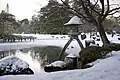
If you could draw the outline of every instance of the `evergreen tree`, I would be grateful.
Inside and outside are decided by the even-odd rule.
[[[3,10],[0,14],[0,34],[11,34],[15,32],[15,30],[19,25],[15,19],[15,16],[11,14],[7,13],[6,14]]]
[[[39,12],[39,16],[38,14],[36,18],[34,15],[33,20],[34,21],[32,21],[34,25],[35,28],[34,28],[36,32],[40,32],[39,31],[41,32],[53,34],[62,34],[67,33],[67,31],[65,27],[64,26],[65,23],[70,19],[70,15],[64,8],[64,6],[55,0],[49,0],[49,1],[48,5],[42,8],[41,9]]]

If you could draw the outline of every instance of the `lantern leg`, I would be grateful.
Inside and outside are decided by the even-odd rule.
[[[82,43],[79,39],[77,35],[76,39],[81,49],[85,48],[84,47]]]
[[[77,58],[77,68],[79,69],[80,68],[81,70],[82,66],[82,61]],[[77,41],[81,49],[85,48],[84,47],[82,43],[79,39],[77,35],[75,39],[77,40]],[[80,58],[81,60],[81,54],[79,54]]]
[[[74,39],[70,38],[63,48],[58,57],[58,61],[59,60],[63,57],[62,56],[65,52],[65,51],[69,45],[72,41]]]

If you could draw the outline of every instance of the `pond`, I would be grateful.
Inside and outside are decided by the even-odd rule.
[[[39,47],[27,48],[18,50],[14,50],[4,51],[0,52],[0,59],[1,59],[7,56],[14,55],[27,62],[32,70],[33,70],[35,74],[42,72],[44,72],[44,68],[43,67],[48,64],[56,60],[57,60],[57,58],[61,50],[61,48],[60,47],[52,46],[47,46],[45,47]]]

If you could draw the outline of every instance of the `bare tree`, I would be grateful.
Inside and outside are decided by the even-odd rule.
[[[82,18],[87,21],[91,23],[95,26],[96,26],[97,29],[101,37],[102,41],[104,45],[106,44],[110,44],[110,42],[107,37],[105,33],[104,26],[103,27],[103,22],[108,15],[112,15],[118,12],[119,12],[120,8],[119,6],[115,8],[112,8],[111,10],[111,6],[113,5],[110,5],[109,0],[94,0],[94,4],[93,2],[90,1],[92,0],[76,0],[79,5],[78,9],[79,8],[78,10],[77,10],[70,5],[65,2],[66,0],[65,1],[61,0],[62,2],[66,7],[66,9],[81,18]],[[97,8],[95,7],[100,6],[102,7],[100,8],[101,7]],[[80,10],[82,10],[83,13],[82,14]]]

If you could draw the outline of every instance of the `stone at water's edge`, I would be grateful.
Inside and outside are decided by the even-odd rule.
[[[67,70],[67,68],[65,66],[64,68],[58,67],[49,66],[45,66],[44,69],[45,72],[51,72],[60,71]]]
[[[13,75],[26,74],[34,74],[34,73],[29,67],[28,63],[26,63],[26,62],[22,60],[17,57],[13,56],[10,56],[6,57],[0,60],[0,76],[5,75]]]
[[[56,61],[50,64],[45,66],[44,69],[45,72],[50,72],[59,71],[66,70],[65,64],[66,65],[63,61]]]

